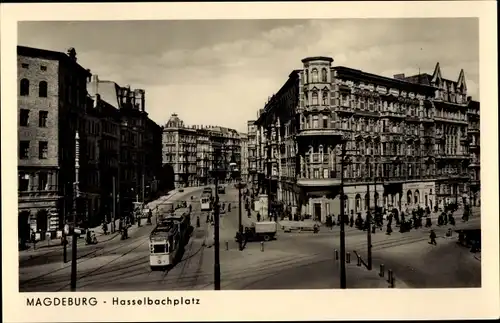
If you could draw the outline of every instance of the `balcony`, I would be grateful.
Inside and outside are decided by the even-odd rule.
[[[434,120],[437,122],[455,123],[456,124],[468,125],[468,122],[464,120],[454,119],[444,117],[440,116],[436,116]]]
[[[472,149],[476,150],[480,148],[480,144],[477,142],[471,142],[469,146],[470,149]]]
[[[342,136],[342,131],[338,129],[332,128],[316,128],[314,129],[302,129],[297,135],[297,137],[320,136]]]
[[[480,167],[480,160],[477,158],[475,158],[471,160],[469,166],[470,167]]]
[[[318,187],[333,186],[340,185],[340,178],[316,178],[312,179],[308,178],[297,178],[297,185],[303,187]]]
[[[353,106],[348,102],[342,102],[337,106],[335,108],[335,112],[340,113],[353,114],[354,112],[355,111]]]
[[[480,133],[480,128],[478,127],[470,127],[467,129],[468,133]]]
[[[436,156],[434,156],[438,159],[456,159],[454,160],[461,159],[466,159],[470,158],[470,155],[461,155],[457,154],[453,155],[447,154],[443,154],[438,152]]]
[[[381,111],[380,113],[380,117],[398,118],[405,119],[406,117],[406,115],[405,114],[401,112],[397,112],[391,111],[385,110],[387,111]]]

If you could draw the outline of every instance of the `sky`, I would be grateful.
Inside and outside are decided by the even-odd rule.
[[[283,85],[292,70],[301,68],[301,59],[310,56],[328,56],[334,59],[333,66],[340,65],[390,77],[401,72],[411,76],[420,72],[432,74],[436,63],[440,62],[442,77],[457,81],[460,70],[464,68],[469,95],[479,101],[479,33],[478,18],[346,19],[310,20],[203,20],[156,21],[93,21],[57,22],[20,22],[18,28],[18,44],[28,46],[64,52],[70,47],[75,47],[79,63],[103,80],[113,80],[122,86],[129,85],[133,88],[143,88],[146,92],[146,109],[152,119],[162,126],[174,112],[187,124],[219,125],[246,132],[246,121],[256,119],[258,110],[263,107],[267,99]]]

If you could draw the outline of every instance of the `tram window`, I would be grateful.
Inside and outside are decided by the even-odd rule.
[[[167,245],[157,244],[159,245],[154,245],[153,252],[156,253],[163,253],[167,252]]]

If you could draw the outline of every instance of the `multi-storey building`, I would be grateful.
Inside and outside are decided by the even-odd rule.
[[[80,131],[80,140],[86,141],[83,121],[87,106],[87,94],[85,85],[90,72],[77,63],[75,50],[71,47],[66,54],[58,52],[27,47],[17,46],[18,79],[18,105],[19,121],[18,128],[19,226],[19,238],[25,241],[29,235],[30,231],[53,232],[61,228],[65,219],[64,214],[68,215],[72,212],[75,177],[75,164],[76,130]],[[80,164],[86,164],[88,155],[80,153]],[[87,174],[81,173],[80,179],[83,185]]]
[[[468,198],[472,206],[480,206],[481,197],[480,186],[480,103],[477,101],[469,100],[468,113],[469,124],[467,129],[469,137],[469,150],[470,154],[469,173],[469,187]]]
[[[197,131],[197,171],[198,185],[206,185],[209,183],[211,175],[211,166],[213,155],[209,132],[201,126],[198,129],[198,126],[194,126]]]
[[[89,93],[94,99],[98,101],[102,111],[98,111],[98,117],[101,123],[101,129],[106,122],[108,126],[106,136],[108,144],[113,146],[112,151],[106,153],[114,166],[116,154],[118,152],[118,167],[107,173],[102,175],[101,187],[106,187],[104,195],[109,196],[112,191],[113,179],[115,183],[115,189],[117,202],[116,209],[118,215],[128,214],[132,209],[134,201],[141,201],[153,194],[158,185],[156,179],[161,171],[161,128],[148,117],[145,105],[145,91],[141,89],[132,90],[130,86],[122,87],[112,81],[102,80],[95,74],[87,84]],[[112,198],[108,198],[105,209],[108,216],[112,205]],[[105,147],[101,141],[101,147]],[[118,134],[118,141],[115,139]],[[119,147],[116,149],[117,142]]]
[[[240,175],[242,180],[246,182],[250,181],[249,180],[249,174],[248,153],[248,135],[243,133],[238,134],[240,138],[241,156],[241,166]]]
[[[247,120],[248,142],[248,183],[253,187],[257,187],[258,179],[257,174],[257,160],[258,156],[257,133],[258,129],[255,124],[255,120]]]
[[[197,134],[196,130],[185,126],[183,121],[175,114],[173,114],[163,129],[163,164],[168,164],[172,166],[175,177],[174,180],[174,184],[176,188],[183,187],[195,186],[197,182]]]
[[[104,220],[111,221],[111,215],[113,211],[113,182],[114,180],[116,193],[118,188],[117,180],[119,175],[120,139],[120,117],[119,110],[107,102],[101,99],[99,93],[93,97],[94,108],[99,116],[99,123],[98,127],[100,132],[100,141],[98,146],[99,152],[99,176],[101,199],[100,197],[101,205],[99,219]]]
[[[310,57],[302,60],[303,69],[292,71],[287,81],[265,106],[256,123],[259,127],[260,155],[262,162],[260,188],[299,212],[324,221],[327,214],[338,214],[340,206],[339,200],[341,177],[341,145],[345,146],[345,167],[343,172],[345,209],[348,214],[364,213],[375,205],[387,208],[397,208],[403,211],[417,206],[434,208],[453,202],[462,203],[460,198],[468,181],[467,98],[465,76],[462,70],[456,82],[442,78],[438,63],[433,75],[425,74],[409,77],[397,74],[393,79],[342,66],[332,67],[333,59],[328,57]]]
[[[219,172],[219,176],[221,180],[227,180],[231,179],[230,165],[233,161],[236,165],[235,168],[241,169],[241,142],[237,130],[216,126],[206,126],[202,125],[186,126],[177,114],[172,114],[172,116],[163,128],[163,166],[171,169],[174,174],[174,187],[181,187],[204,185],[208,183],[213,183],[213,171],[215,166],[216,158],[215,154],[216,150],[220,152],[217,157]]]

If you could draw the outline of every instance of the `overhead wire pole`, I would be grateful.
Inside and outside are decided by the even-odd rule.
[[[220,290],[220,261],[219,238],[219,204],[218,185],[219,167],[219,163],[218,156],[221,151],[221,147],[217,147],[219,148],[215,150],[215,182],[215,192],[214,215],[214,290]]]
[[[345,242],[345,221],[344,216],[345,218],[344,211],[344,180],[345,152],[346,154],[345,142],[346,141],[342,140],[341,147],[341,169],[340,198],[341,203],[340,208],[340,213],[341,217],[340,228],[340,246],[341,250],[340,259],[340,283],[341,289],[346,289],[346,279],[345,256],[346,249]]]
[[[71,279],[70,286],[72,292],[76,291],[77,269],[77,241],[78,237],[75,231],[76,225],[78,208],[77,201],[79,198],[80,191],[79,193],[79,136],[78,131],[76,131],[75,138],[75,180],[73,194],[74,194],[73,203],[73,224],[72,247],[71,274]]]
[[[370,210],[370,178],[369,174],[371,167],[370,163],[367,164],[368,173],[367,194],[367,213],[366,220],[368,224],[367,227],[367,256],[368,260],[367,269],[370,270],[372,269],[372,260],[371,229],[371,220],[372,218]]]

